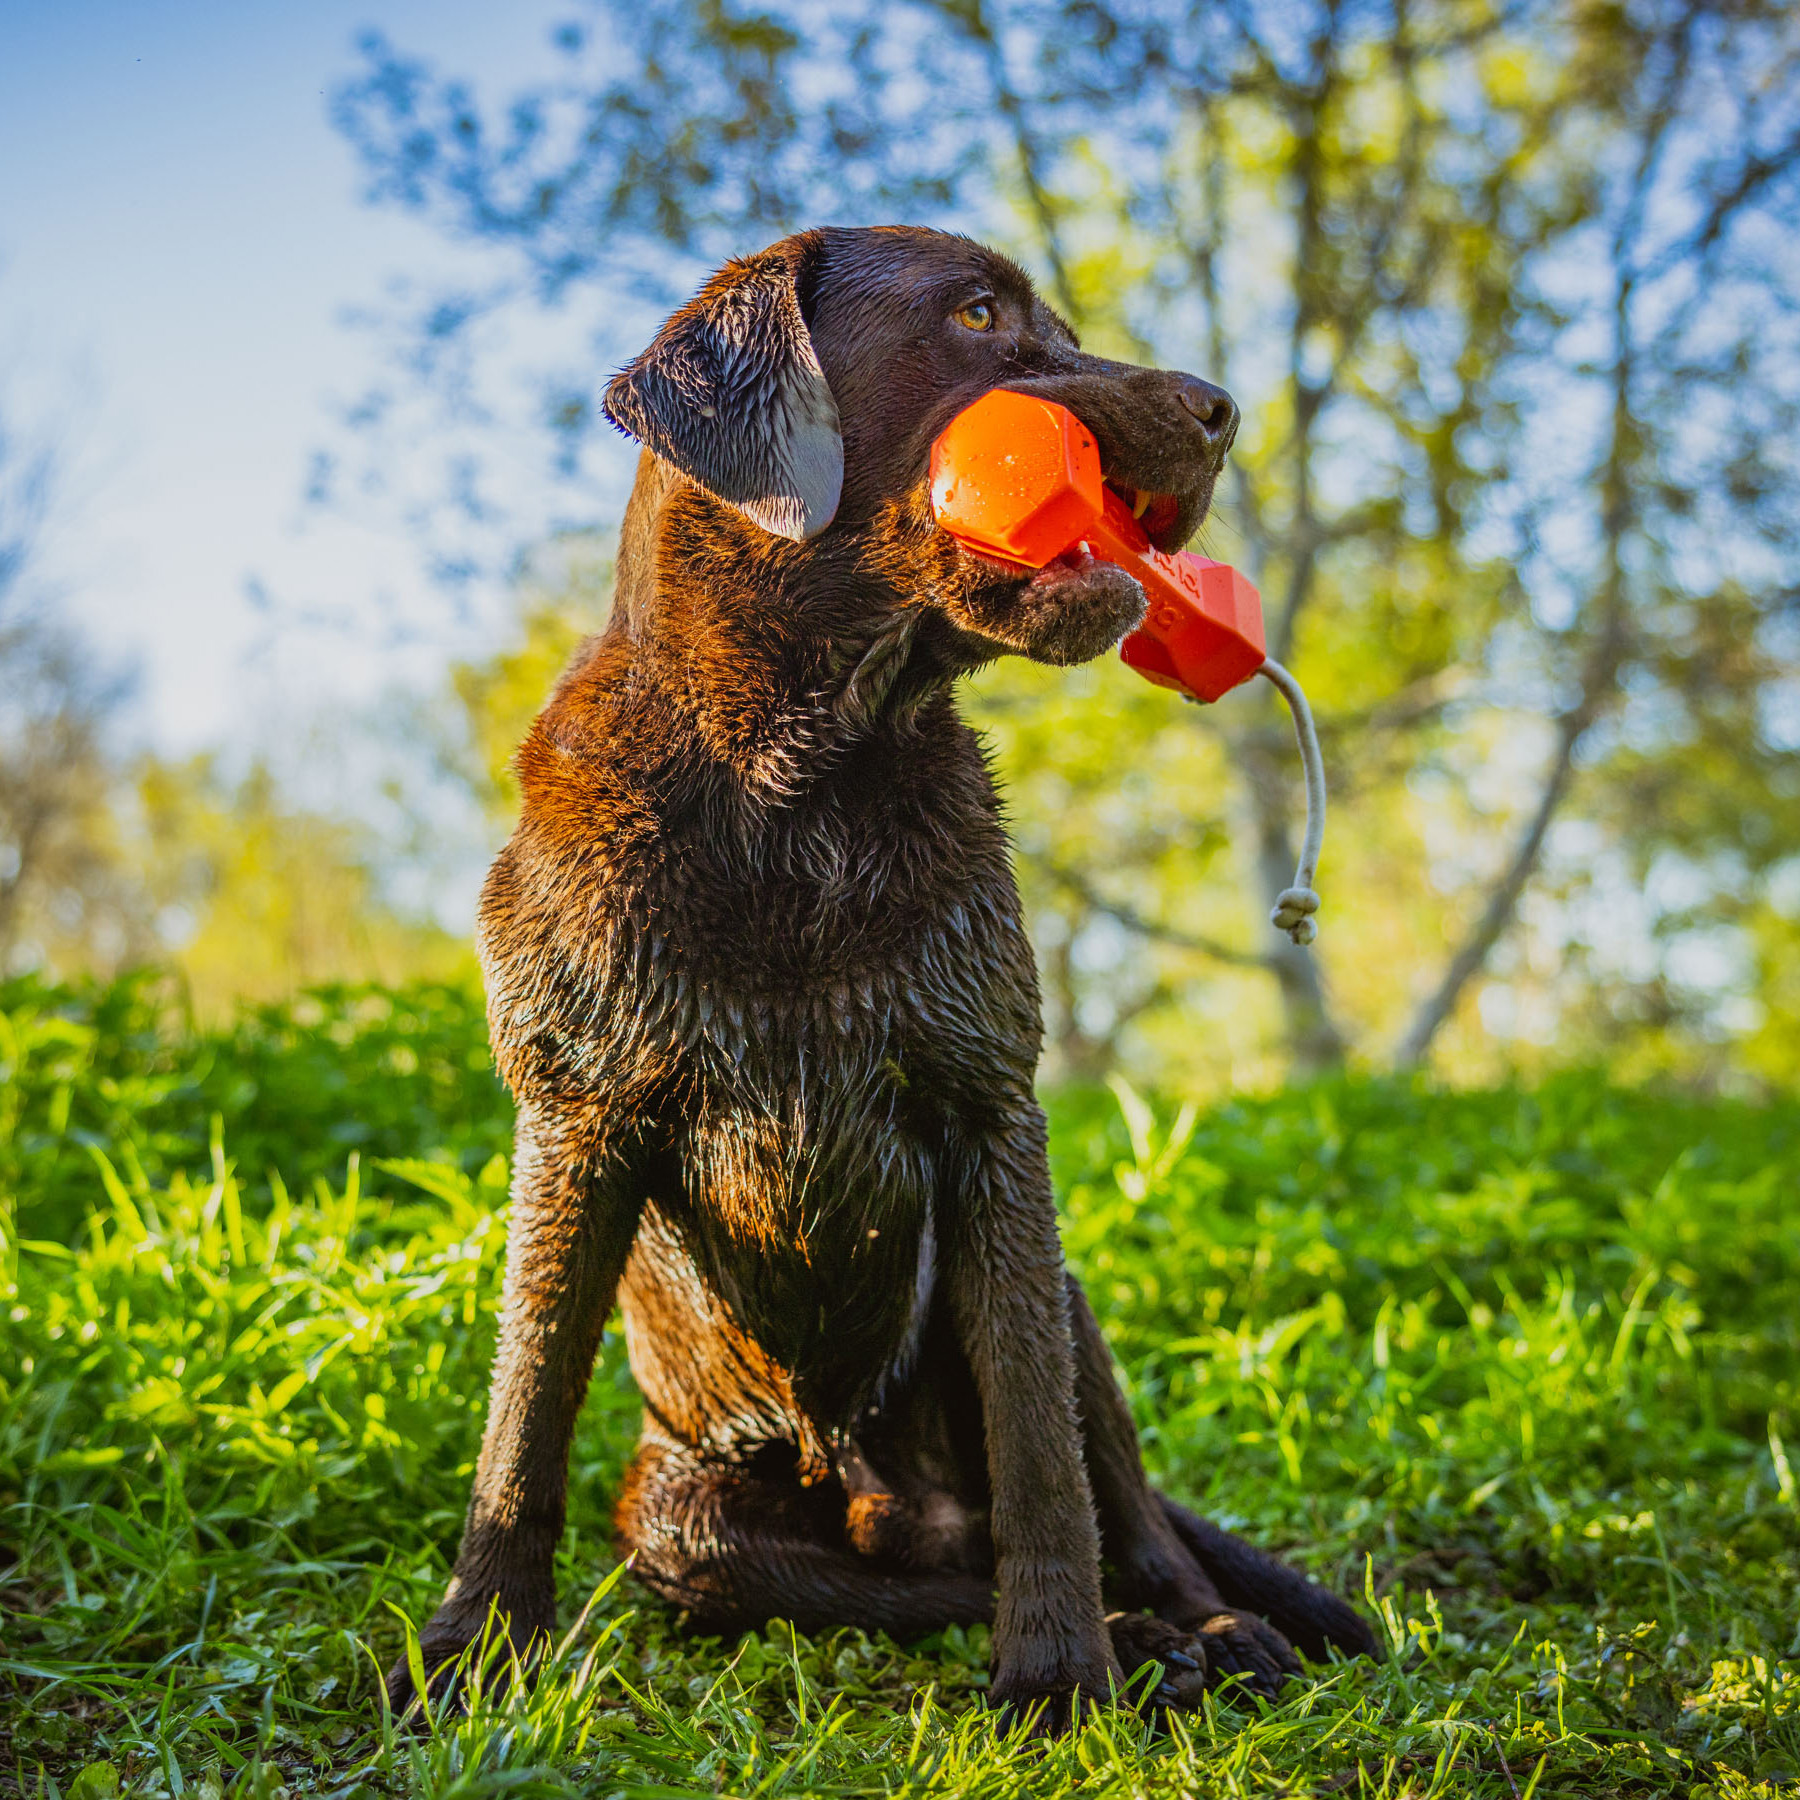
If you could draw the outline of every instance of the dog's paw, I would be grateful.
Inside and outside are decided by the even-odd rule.
[[[440,1608],[420,1631],[418,1665],[425,1678],[427,1700],[434,1704],[466,1691],[472,1669],[480,1667],[489,1683],[509,1681],[515,1668],[524,1673],[538,1660],[550,1638],[554,1623],[553,1606],[509,1604],[493,1595],[476,1600],[460,1595]],[[389,1670],[384,1681],[389,1709],[398,1718],[420,1697],[410,1656],[403,1654]]]
[[[1033,1738],[1061,1735],[1089,1714],[1110,1707],[1123,1697],[1125,1685],[1105,1634],[1083,1652],[1029,1656],[1003,1661],[994,1674],[988,1703],[999,1714],[1003,1730],[1025,1729]]]
[[[1292,1647],[1277,1629],[1253,1614],[1221,1610],[1191,1628],[1143,1613],[1114,1613],[1107,1618],[1115,1652],[1141,1708],[1148,1710],[1187,1710],[1198,1706],[1204,1691],[1241,1688],[1272,1699],[1287,1676],[1301,1673],[1301,1665]],[[1147,1661],[1161,1665],[1159,1678],[1145,1687],[1135,1678]]]
[[[1104,1690],[1085,1684],[1049,1688],[1025,1687],[990,1694],[988,1704],[995,1713],[1002,1733],[1021,1732],[1032,1740],[1060,1737],[1113,1704],[1123,1688],[1111,1683]]]
[[[1125,1675],[1129,1690],[1143,1711],[1188,1710],[1197,1707],[1209,1684],[1210,1666],[1205,1640],[1180,1626],[1147,1613],[1116,1612],[1106,1618],[1117,1660]],[[1147,1663],[1157,1665],[1153,1677],[1146,1683],[1139,1673]]]
[[[1239,1611],[1222,1611],[1201,1625],[1195,1637],[1205,1645],[1211,1686],[1239,1685],[1263,1697],[1274,1698],[1287,1677],[1302,1674],[1302,1665],[1292,1646],[1279,1630],[1257,1615]]]

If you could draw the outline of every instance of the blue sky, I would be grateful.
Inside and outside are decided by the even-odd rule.
[[[377,366],[374,347],[344,313],[379,301],[397,272],[428,276],[450,271],[454,254],[421,224],[362,203],[350,149],[333,133],[326,114],[329,88],[356,67],[355,37],[366,26],[456,72],[478,71],[483,92],[505,92],[550,66],[547,33],[566,9],[547,0],[4,0],[0,3],[0,406],[59,444],[66,464],[40,570],[63,604],[112,653],[141,665],[138,733],[169,751],[222,741],[253,741],[303,717],[325,696],[355,701],[463,646],[448,608],[425,584],[414,548],[398,518],[323,514],[303,503],[308,455],[340,438],[332,404],[353,397]],[[287,610],[354,617],[396,597],[417,618],[444,607],[443,641],[386,649],[342,631],[272,635],[245,584],[261,581]]]

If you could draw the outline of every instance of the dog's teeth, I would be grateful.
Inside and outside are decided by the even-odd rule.
[[[1132,509],[1134,518],[1141,520],[1150,505],[1151,496],[1147,493],[1140,492],[1133,504]]]

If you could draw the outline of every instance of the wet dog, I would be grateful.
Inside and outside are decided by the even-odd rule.
[[[580,652],[518,754],[524,816],[488,878],[479,919],[494,1051],[519,1108],[504,1304],[487,1425],[454,1579],[421,1644],[435,1670],[477,1637],[495,1603],[522,1653],[551,1629],[571,1434],[607,1314],[619,1301],[646,1419],[616,1514],[637,1578],[708,1630],[790,1621],[917,1636],[953,1622],[993,1621],[993,1700],[1058,1720],[1158,1657],[1163,1705],[1192,1704],[1206,1683],[1235,1672],[1270,1690],[1305,1652],[1370,1650],[1368,1628],[1341,1600],[1152,1489],[1101,1333],[1061,1254],[1034,1078],[1041,1037],[1039,997],[993,780],[953,695],[957,678],[1007,652],[1065,665],[1098,655],[1139,622],[1144,595],[1129,575],[1078,550],[1037,574],[981,558],[935,528],[925,496],[929,445],[956,412],[998,385],[1063,403],[1097,436],[1105,470],[1165,550],[1183,544],[1204,517],[1238,420],[1229,396],[1197,378],[1089,357],[1016,265],[965,238],[899,229],[807,231],[721,270],[606,390],[607,415],[645,447],[624,525],[610,624]],[[404,1664],[389,1677],[396,1702],[412,1692]]]

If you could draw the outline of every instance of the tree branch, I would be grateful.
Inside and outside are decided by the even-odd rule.
[[[1138,935],[1183,950],[1199,953],[1232,966],[1269,970],[1275,966],[1273,957],[1240,950],[1204,935],[1190,933],[1148,918],[1126,903],[1112,901],[1098,891],[1085,874],[1073,868],[1045,860],[1037,865],[1045,876],[1080,900],[1089,910],[1111,919]]]
[[[1606,561],[1597,602],[1599,625],[1581,680],[1580,700],[1560,717],[1556,747],[1534,811],[1478,921],[1452,957],[1436,990],[1420,1008],[1398,1047],[1395,1060],[1405,1067],[1417,1064],[1510,923],[1519,900],[1537,866],[1548,830],[1567,792],[1578,743],[1614,693],[1627,648],[1629,603],[1625,545],[1636,519],[1632,485],[1642,436],[1632,403],[1636,358],[1632,314],[1640,279],[1633,252],[1647,216],[1656,167],[1679,110],[1679,100],[1692,71],[1689,50],[1702,2],[1693,0],[1666,35],[1667,68],[1642,119],[1639,152],[1610,247],[1614,277],[1611,429],[1601,476],[1601,525]]]
[[[1566,793],[1572,772],[1575,748],[1595,710],[1585,702],[1562,719],[1556,748],[1537,806],[1479,920],[1453,956],[1432,996],[1420,1007],[1397,1050],[1395,1061],[1408,1068],[1422,1061],[1434,1037],[1450,1015],[1468,982],[1478,973],[1511,920],[1518,901],[1537,864],[1548,829]]]
[[[1080,309],[1069,277],[1053,203],[1041,175],[1042,152],[1030,125],[1022,97],[1013,86],[1006,71],[1003,47],[978,0],[972,7],[946,7],[943,15],[977,43],[986,59],[996,107],[1012,131],[1026,197],[1037,229],[1059,304],[1070,321],[1078,325]]]

